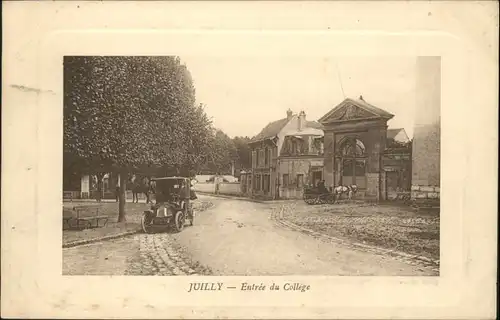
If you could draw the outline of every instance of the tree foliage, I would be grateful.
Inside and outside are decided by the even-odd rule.
[[[200,161],[202,156],[199,151],[206,145],[210,124],[202,106],[195,106],[195,91],[190,74],[186,67],[180,63],[180,59],[173,57],[66,57],[65,62],[65,95],[64,114],[65,150],[75,154],[93,168],[97,164],[107,167],[120,168],[134,168],[145,164],[160,166],[166,165],[175,166],[196,166]]]
[[[237,136],[233,138],[233,142],[235,146],[238,157],[238,168],[241,169],[247,169],[251,168],[251,150],[248,144],[249,143],[251,139],[248,137],[243,137]]]
[[[169,170],[195,171],[205,160],[207,146],[210,142],[211,124],[202,106],[195,103],[195,90],[191,76],[186,66],[182,64],[178,57],[80,56],[64,58],[64,154],[83,170],[98,172],[109,171],[123,173],[145,167]]]
[[[208,147],[205,165],[203,171],[212,173],[231,174],[231,166],[236,162],[238,158],[237,151],[233,142],[231,138],[220,129],[214,129],[212,133],[209,137]]]

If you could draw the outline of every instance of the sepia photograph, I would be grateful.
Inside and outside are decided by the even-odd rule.
[[[6,1],[3,21],[2,116],[2,247],[1,318],[228,319],[494,319],[497,233],[496,187],[498,120],[498,4],[486,1],[222,1],[65,1],[33,2]]]
[[[438,276],[440,255],[440,110],[441,58],[437,56],[394,57],[241,57],[166,56],[64,56],[64,138],[62,219],[63,223],[63,275],[206,275],[229,276],[235,275]]]

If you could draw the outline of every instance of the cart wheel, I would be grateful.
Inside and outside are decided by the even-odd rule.
[[[186,218],[184,213],[181,209],[181,211],[178,211],[175,215],[173,223],[173,227],[176,232],[179,232],[183,230],[185,222],[185,218]]]
[[[310,197],[309,195],[304,195],[303,200],[304,198],[304,200],[308,205],[312,205],[314,203],[315,199]]]
[[[334,204],[335,202],[335,197],[334,195],[330,195],[329,194],[327,203],[330,204]]]
[[[152,233],[151,219],[148,219],[148,214],[144,213],[142,217],[141,222],[142,230],[146,233]]]
[[[192,208],[190,222],[190,226],[193,226],[194,225],[195,215],[195,210],[193,209]]]

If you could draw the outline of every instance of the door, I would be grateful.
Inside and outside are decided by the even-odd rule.
[[[346,186],[349,185],[357,185],[361,189],[366,188],[366,161],[365,146],[359,139],[353,138],[348,138],[341,146],[341,152],[342,156],[340,164],[341,166],[341,184]]]
[[[315,171],[314,173],[313,171],[312,183],[313,181],[313,185],[315,188],[322,179],[322,172],[320,171]]]

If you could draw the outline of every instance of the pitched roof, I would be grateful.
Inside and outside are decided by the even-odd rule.
[[[284,119],[277,120],[270,123],[258,134],[250,140],[250,143],[272,138],[278,135],[279,133],[291,119],[283,118]],[[323,125],[316,121],[306,121],[306,128],[309,128],[323,130]],[[292,118],[297,116],[295,114]]]
[[[352,102],[365,109],[383,117],[387,117],[391,118],[395,116],[394,115],[382,109],[372,105],[368,103],[364,100],[358,99],[354,100],[352,99],[348,99]]]
[[[374,106],[361,99],[355,99],[347,98],[339,104],[318,120],[320,123],[328,118],[334,113],[348,104],[350,104],[365,110],[377,116],[384,118],[390,118],[394,117],[394,115],[384,110]]]
[[[315,121],[307,121],[306,127],[307,126],[308,128],[319,129],[323,129],[323,124],[322,126],[319,122]]]
[[[324,133],[322,129],[318,129],[310,127],[307,127],[302,130],[298,131],[289,132],[285,135],[290,136],[306,136],[310,135],[315,136],[324,136]]]
[[[401,128],[398,128],[396,129],[387,129],[387,138],[392,139],[394,139],[399,133],[400,132],[405,129]]]
[[[282,118],[284,119],[277,120],[270,123],[258,134],[254,137],[252,138],[250,142],[254,142],[262,140],[271,138],[277,135],[285,126],[288,122],[289,120],[286,118]]]

